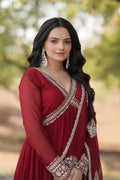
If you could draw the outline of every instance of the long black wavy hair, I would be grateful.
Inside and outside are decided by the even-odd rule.
[[[72,44],[72,48],[70,54],[70,60],[69,68],[66,70],[66,64],[67,60],[66,59],[63,61],[63,65],[66,71],[68,72],[71,77],[72,77],[78,82],[82,84],[87,92],[88,96],[88,122],[90,122],[92,118],[96,117],[95,116],[95,113],[92,106],[94,99],[94,95],[95,95],[94,91],[89,85],[90,76],[87,74],[83,72],[83,65],[84,65],[86,61],[81,52],[81,47],[79,39],[76,31],[70,22],[69,22],[65,19],[60,17],[56,17],[54,18],[48,19],[48,20],[44,22],[42,26],[40,28],[33,42],[33,48],[31,53],[28,58],[30,65],[29,67],[39,67],[42,58],[41,57],[42,47],[44,46],[44,42],[45,42],[51,30],[57,27],[63,27],[67,29],[70,35]]]

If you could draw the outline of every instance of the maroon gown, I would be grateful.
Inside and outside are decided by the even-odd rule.
[[[23,124],[25,128],[26,136],[19,158],[14,176],[14,180],[45,180],[62,179],[74,167],[75,167],[82,171],[84,175],[83,179],[94,180],[102,180],[102,173],[99,155],[99,151],[96,130],[96,119],[92,119],[91,123],[87,123],[87,94],[82,84],[76,82],[72,77],[71,80],[71,85],[68,93],[63,86],[48,75],[44,72],[38,68],[29,68],[24,74],[21,80],[19,88],[19,93],[20,99],[21,109],[23,120]]]

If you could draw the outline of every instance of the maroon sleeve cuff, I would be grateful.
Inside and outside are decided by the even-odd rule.
[[[69,169],[65,164],[64,162],[59,156],[55,158],[47,167],[48,170],[55,178],[63,180],[62,179],[69,173]]]
[[[84,154],[86,153],[84,153],[78,163],[75,167],[78,169],[86,176],[88,171],[88,159],[86,155]]]

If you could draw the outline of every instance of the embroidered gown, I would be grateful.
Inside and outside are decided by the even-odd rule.
[[[87,95],[85,90],[82,85],[71,78],[71,84],[69,92],[67,92],[62,85],[61,85],[41,70],[38,68],[29,68],[24,74],[21,80],[19,88],[19,93],[20,99],[21,109],[23,120],[23,124],[25,128],[26,136],[19,158],[14,176],[14,180],[50,180],[62,178],[74,167],[78,168],[82,171],[84,175],[83,179],[94,180],[103,180],[102,175],[97,138],[96,131],[96,120],[94,119],[87,125]]]

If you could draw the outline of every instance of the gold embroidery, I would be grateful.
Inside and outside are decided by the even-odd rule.
[[[85,177],[87,175],[88,167],[88,159],[85,154],[83,154],[76,167],[77,168],[81,170],[82,172],[83,174],[84,172]]]
[[[59,83],[50,77],[48,75],[38,68],[33,68],[41,72],[43,76],[47,79],[60,90],[63,94],[65,98],[65,99],[61,105],[55,110],[47,116],[45,118],[43,121],[43,126],[49,125],[51,123],[55,121],[58,117],[62,115],[69,106],[70,104],[74,106],[77,110],[79,105],[79,100],[75,98],[75,96],[77,89],[77,82],[73,79],[71,79],[71,86],[69,92],[70,93],[67,93],[60,83]]]
[[[89,133],[91,138],[95,137],[97,132],[96,133],[97,129],[96,131],[96,125],[94,119],[92,119],[91,122],[88,123],[87,128],[87,129]]]
[[[72,98],[71,104],[77,109],[78,109],[79,103],[79,102],[75,97],[73,100]]]
[[[81,100],[79,104],[78,110],[74,124],[72,131],[72,132],[69,139],[63,152],[61,158],[63,159],[65,156],[70,146],[75,133],[79,119],[82,107],[83,101],[84,101],[85,91],[83,85],[82,86],[82,93]]]
[[[60,84],[61,83],[59,83],[53,79],[44,72],[38,68],[33,68],[39,71],[40,73],[41,71],[41,74],[55,86],[59,89],[60,89],[60,90],[66,98],[67,94],[67,92],[65,90]]]
[[[78,162],[78,159],[74,156],[68,156],[70,157],[66,157],[64,161],[65,165],[69,167],[70,170],[72,170],[72,168],[76,166]]]
[[[66,176],[69,171],[69,169],[65,164],[62,159],[58,156],[58,157],[55,158],[47,167],[47,169],[51,172],[54,177],[58,179],[62,179]]]
[[[91,165],[91,160],[90,151],[88,146],[87,143],[84,144],[85,146],[88,158],[88,163],[89,161],[88,166],[88,170],[89,168],[88,172],[88,176],[89,180],[92,180]]]
[[[88,160],[86,156],[85,155],[84,153],[81,157],[80,161],[76,158],[78,157],[72,156],[66,157],[64,160],[64,162],[59,156],[54,159],[47,167],[47,169],[51,172],[54,177],[54,180],[57,178],[61,178],[61,179],[65,177],[67,174],[68,173],[72,170],[73,167],[79,168],[81,170],[82,168],[82,172],[84,171],[87,175],[87,167],[86,169],[88,162]]]
[[[43,126],[49,125],[49,124],[53,122],[60,116],[64,113],[69,106],[71,102],[72,99],[74,99],[76,92],[77,88],[76,90],[76,85],[77,85],[75,80],[73,78],[72,80],[72,88],[69,95],[68,95],[60,106],[54,111],[47,116],[45,118],[43,121]]]
[[[56,177],[53,179],[57,178],[61,179],[65,177],[69,170],[70,169],[77,164],[78,161],[76,157],[72,157],[72,156],[65,159],[65,161],[62,160],[64,159],[67,152],[70,146],[74,136],[76,130],[77,124],[78,123],[81,111],[83,102],[84,101],[85,91],[83,85],[82,87],[82,93],[81,100],[79,104],[78,110],[75,121],[72,131],[72,132],[64,150],[61,157],[58,157],[53,160],[47,167],[47,169]]]
[[[96,170],[94,180],[99,180],[99,176],[97,171]]]

